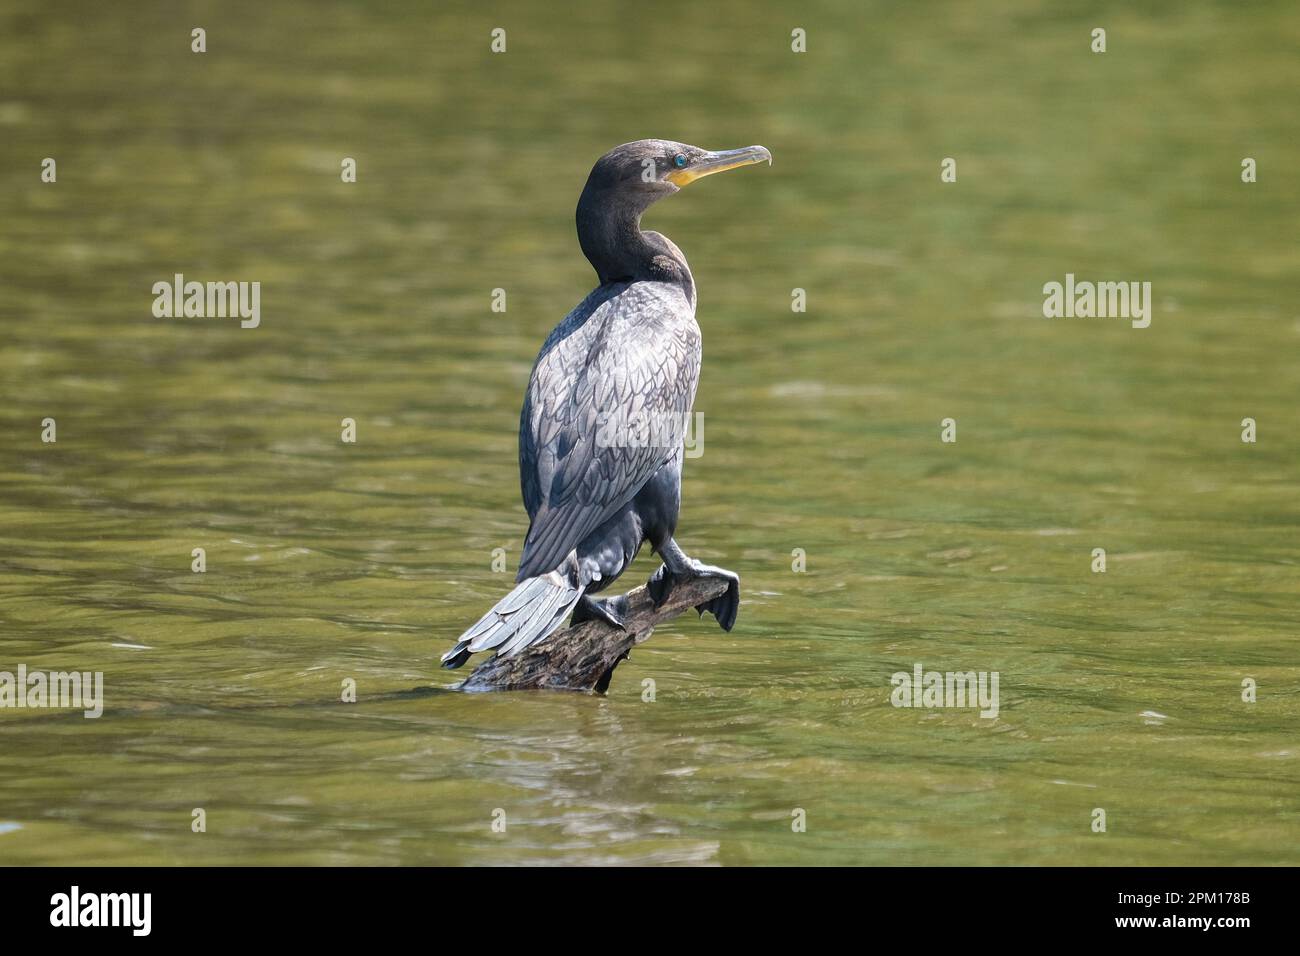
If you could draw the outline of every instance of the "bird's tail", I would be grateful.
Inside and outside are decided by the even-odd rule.
[[[585,589],[561,569],[524,580],[462,635],[452,649],[442,656],[441,661],[445,668],[458,668],[475,652],[495,648],[498,655],[510,656],[546,638],[560,625],[581,597]]]

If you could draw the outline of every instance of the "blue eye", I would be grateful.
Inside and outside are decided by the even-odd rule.
[[[678,168],[684,168],[687,164],[687,158],[682,154],[677,154],[673,160],[673,165]]]

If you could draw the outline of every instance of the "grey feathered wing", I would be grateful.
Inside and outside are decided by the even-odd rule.
[[[652,441],[641,447],[609,442],[609,415],[624,421],[643,415],[662,422],[674,415],[683,422],[693,403],[701,361],[699,330],[685,300],[632,294],[631,288],[598,304],[584,322],[563,323],[544,347],[534,368],[521,417],[520,454],[522,491],[532,520],[521,558],[517,581],[554,571],[583,539],[628,503],[677,448]]]

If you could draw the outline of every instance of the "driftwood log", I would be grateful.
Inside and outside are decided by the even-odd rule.
[[[655,627],[726,592],[729,582],[715,577],[694,577],[674,584],[661,605],[656,608],[647,587],[643,585],[626,594],[627,606],[623,618],[626,628],[620,629],[602,620],[589,620],[556,632],[545,640],[511,657],[494,657],[480,664],[458,688],[464,691],[547,689],[597,693],[605,693],[616,665],[628,657],[632,648],[648,639]]]

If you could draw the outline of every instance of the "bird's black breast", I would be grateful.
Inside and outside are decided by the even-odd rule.
[[[520,440],[521,490],[532,522],[520,566],[519,579],[553,570],[586,535],[629,501],[661,465],[671,457],[677,446],[610,443],[609,423],[616,418],[685,416],[690,412],[698,382],[701,354],[700,332],[694,317],[693,291],[676,282],[637,281],[603,284],[574,309],[549,335],[534,366],[521,415]]]

